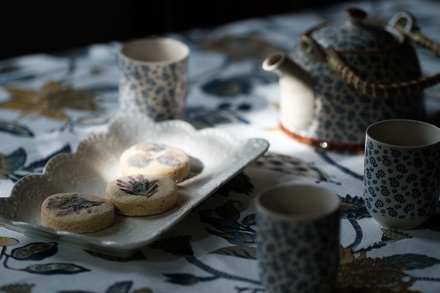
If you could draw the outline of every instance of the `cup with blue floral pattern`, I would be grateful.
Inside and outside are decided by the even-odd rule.
[[[371,216],[383,227],[395,229],[412,229],[417,228],[431,218],[435,212],[438,203],[440,192],[440,128],[432,124],[422,121],[402,119],[394,119],[374,123],[367,128],[366,133],[364,160],[363,194],[366,207]]]
[[[149,38],[137,39],[124,43],[119,53],[119,108],[121,112],[130,113],[142,113],[156,121],[161,121],[173,119],[183,119],[185,116],[188,87],[188,61],[190,50],[186,44],[176,39],[164,37],[147,37]]]
[[[262,284],[269,293],[301,292],[331,292],[336,282],[339,265],[340,221],[340,199],[338,195],[327,189],[316,185],[285,183],[287,184],[274,186],[260,192],[257,196],[255,202],[256,206],[257,248],[257,258],[259,272]]]

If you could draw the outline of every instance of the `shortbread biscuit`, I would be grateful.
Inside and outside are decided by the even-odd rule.
[[[162,213],[174,207],[178,201],[177,186],[173,180],[163,176],[136,174],[137,175],[123,176],[112,181],[107,185],[106,192],[106,199],[114,205],[117,214],[128,216],[148,216]]]
[[[51,195],[44,200],[41,206],[41,220],[43,225],[53,229],[73,232],[78,233],[89,233],[99,231],[104,229],[111,225],[115,217],[115,209],[113,205],[105,201],[105,199],[93,194],[72,192],[70,193],[60,193]]]
[[[154,143],[138,143],[123,151],[120,157],[120,163],[122,175],[125,176],[137,174],[156,175],[167,177],[178,183],[182,181],[188,177],[190,173],[190,159],[186,152],[178,148],[164,144]]]

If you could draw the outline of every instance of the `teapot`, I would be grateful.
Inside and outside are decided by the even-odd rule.
[[[426,120],[423,90],[440,82],[440,74],[427,77],[422,76],[420,64],[413,44],[421,45],[440,56],[440,46],[421,34],[414,16],[407,12],[396,13],[387,23],[369,17],[365,11],[357,8],[350,8],[346,10],[347,17],[342,21],[326,21],[304,32],[289,53],[275,52],[266,57],[262,65],[264,70],[275,73],[279,76],[280,102],[279,125],[284,132],[295,139],[321,150],[355,153],[360,153],[364,151],[365,132],[368,126],[378,121],[392,119]]]

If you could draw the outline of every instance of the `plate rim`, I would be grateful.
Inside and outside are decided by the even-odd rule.
[[[221,129],[212,127],[208,128],[198,129],[188,122],[183,120],[169,120],[161,122],[156,122],[149,118],[143,115],[139,115],[134,119],[138,119],[152,127],[160,126],[167,127],[177,127],[182,130],[187,131],[185,135],[202,136],[216,135],[226,139],[229,145],[234,144],[240,144],[241,147],[237,150],[247,152],[247,156],[241,155],[239,158],[215,175],[215,179],[209,181],[209,190],[190,206],[182,206],[183,211],[176,210],[172,213],[177,213],[173,221],[167,222],[167,225],[148,238],[143,239],[132,242],[119,242],[103,241],[97,238],[90,237],[85,234],[79,234],[66,231],[55,230],[34,223],[5,218],[0,211],[0,220],[5,223],[21,230],[23,234],[33,238],[39,238],[82,249],[90,250],[118,257],[127,257],[135,253],[159,237],[178,223],[187,215],[199,204],[216,191],[225,183],[230,179],[236,175],[250,163],[260,157],[268,150],[270,144],[265,138],[254,138],[238,139],[226,131]],[[31,174],[24,177],[17,181],[13,186],[10,195],[7,197],[0,198],[0,202],[7,202],[19,197],[19,192],[23,185],[32,184],[33,181],[44,179],[50,179],[50,173],[55,165],[66,158],[74,158],[84,152],[90,144],[95,142],[100,139],[110,139],[114,129],[125,120],[133,120],[133,113],[128,118],[126,114],[117,114],[109,121],[107,130],[103,131],[92,133],[80,140],[74,152],[70,153],[62,153],[58,154],[49,160],[40,174]]]

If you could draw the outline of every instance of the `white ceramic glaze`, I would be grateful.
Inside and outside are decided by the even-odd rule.
[[[264,59],[263,66],[263,70],[274,72],[279,76],[280,108],[279,118],[281,125],[293,133],[303,134],[304,130],[313,120],[315,102],[313,86],[313,81],[310,74],[291,60],[283,52],[276,52]]]
[[[149,64],[154,63],[169,64],[181,61],[185,59],[189,56],[190,51],[187,45],[176,39],[159,37],[155,38],[151,37],[152,38],[138,39],[125,43],[121,49],[121,57],[123,58],[130,59],[133,63],[140,64]]]
[[[76,152],[72,154],[59,154],[48,162],[42,174],[24,177],[15,184],[9,198],[0,198],[0,219],[5,223],[16,227],[29,236],[51,240],[76,247],[122,257],[129,256],[157,238],[187,215],[190,211],[231,178],[243,169],[246,165],[260,156],[268,149],[269,144],[266,140],[257,138],[240,140],[221,130],[213,128],[198,130],[188,123],[180,120],[170,120],[158,123],[140,114],[118,114],[111,123],[107,132],[92,135],[81,141]],[[106,185],[112,180],[122,175],[119,163],[119,155],[128,147],[142,141],[163,143],[182,148],[191,158],[191,173],[190,178],[178,184],[179,203],[175,208],[162,214],[146,217],[131,217],[117,216],[115,222],[108,228],[99,232],[87,234],[79,234],[62,231],[57,231],[44,227],[40,223],[40,205],[48,195],[60,192],[88,192],[104,197]]]

